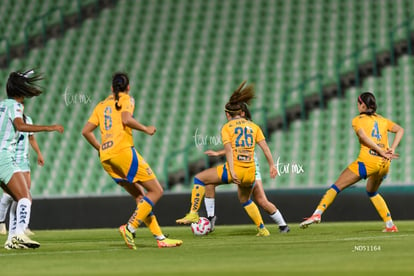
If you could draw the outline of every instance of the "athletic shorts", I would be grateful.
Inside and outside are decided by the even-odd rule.
[[[240,180],[241,182],[240,186],[248,187],[252,187],[252,186],[255,182],[255,166],[249,167],[243,167],[235,166],[234,168],[237,176]],[[217,173],[218,177],[223,181],[221,182],[228,184],[233,182],[231,175],[229,170],[228,163],[225,163],[225,164],[217,166]]]
[[[17,162],[17,166],[21,169],[22,172],[30,172],[30,161],[28,160],[23,160],[25,161]]]
[[[363,161],[359,159],[356,160],[347,167],[354,173],[359,176],[363,179],[365,179],[371,176],[372,175],[377,175],[383,178],[384,179],[387,175],[389,171],[390,164],[390,160],[386,160],[381,158],[374,158],[376,159],[372,159],[364,161]]]
[[[150,167],[143,158],[136,150],[133,146],[132,148],[127,148],[119,153],[119,154],[107,160],[101,162],[104,169],[113,179],[117,183],[126,181],[130,183],[141,182],[145,182],[156,178]]]
[[[23,171],[17,165],[15,161],[14,154],[7,151],[0,151],[0,181],[6,184],[7,185],[12,177],[14,173]]]

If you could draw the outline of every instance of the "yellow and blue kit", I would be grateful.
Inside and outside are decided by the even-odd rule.
[[[122,112],[128,112],[133,114],[135,105],[134,99],[126,93],[119,93],[119,97],[118,106],[121,106],[120,110],[116,110],[115,105],[115,100],[113,95],[110,96],[96,106],[88,122],[100,127],[101,136],[100,159],[103,167],[108,174],[118,183],[122,181],[127,181],[131,183],[139,181],[144,182],[156,178],[150,167],[136,150],[133,143],[132,129],[122,123]]]

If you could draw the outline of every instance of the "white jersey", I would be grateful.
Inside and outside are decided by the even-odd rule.
[[[0,102],[0,151],[6,151],[10,152],[14,154],[15,152],[18,136],[19,138],[19,132],[15,128],[13,122],[15,118],[23,118],[23,112],[24,108],[22,104],[18,103],[15,99],[7,99]]]
[[[29,160],[29,135],[33,135],[33,133],[25,132],[20,132],[20,133],[19,137],[17,141],[15,157],[16,157],[16,161],[19,165],[21,163]],[[28,116],[24,115],[26,119],[26,124],[32,125],[33,123],[32,119]]]

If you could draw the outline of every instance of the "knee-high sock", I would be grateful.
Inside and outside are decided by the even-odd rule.
[[[30,220],[31,208],[31,203],[29,199],[27,198],[22,198],[17,202],[16,217],[17,221],[16,228],[16,235],[24,234],[24,232],[27,228]]]
[[[215,198],[209,198],[205,197],[204,199],[204,203],[206,208],[207,216],[209,217],[213,217],[215,214]]]
[[[156,217],[154,213],[153,212],[149,212],[151,213],[144,219],[144,222],[151,232],[156,239],[160,239],[165,238],[159,225]]]
[[[325,211],[334,200],[336,197],[336,196],[340,191],[338,187],[334,184],[333,184],[330,189],[327,190],[321,200],[314,213],[321,214]]]
[[[194,185],[192,190],[191,201],[191,207],[190,212],[198,212],[199,209],[201,205],[202,200],[205,194],[205,184],[197,178],[194,178]]]
[[[264,225],[262,217],[259,211],[257,206],[252,200],[248,200],[246,203],[242,204],[243,207],[249,216],[253,221],[257,227],[262,228],[264,227]]]
[[[13,199],[9,194],[5,193],[3,193],[3,194],[0,201],[0,222],[4,222],[6,218],[7,211],[10,205],[13,201]]]
[[[390,221],[391,220],[392,221],[391,215],[386,203],[381,195],[376,192],[373,193],[367,192],[368,196],[369,196],[371,201],[376,209],[378,213],[384,222]]]
[[[128,224],[130,232],[135,232],[136,230],[139,226],[150,213],[151,212],[154,205],[152,201],[149,198],[145,197],[138,203],[136,210],[135,211],[129,220],[129,224]]]
[[[12,242],[11,241],[13,236],[15,235],[17,222],[16,217],[17,202],[15,201],[13,201],[10,207],[9,216],[9,226],[8,241]]]

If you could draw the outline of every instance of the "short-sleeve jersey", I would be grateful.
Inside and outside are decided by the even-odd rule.
[[[115,105],[115,100],[113,95],[110,96],[96,106],[88,121],[93,124],[99,126],[101,134],[101,140],[100,157],[101,161],[107,160],[116,155],[123,149],[133,146],[133,142],[132,129],[126,126],[122,122],[122,112],[128,112],[133,114],[135,105],[134,99],[125,93],[119,93],[119,97],[118,106],[121,106],[120,110],[116,110]]]
[[[385,150],[389,148],[388,137],[388,131],[390,131],[395,124],[394,122],[377,114],[371,115],[362,114],[355,117],[352,121],[352,126],[356,134],[360,129],[363,129],[365,134],[375,143],[381,148]],[[374,156],[378,156],[378,154],[365,145],[361,143],[360,153],[358,158],[363,159],[370,158]]]
[[[254,154],[255,144],[265,139],[262,131],[258,125],[251,121],[242,118],[230,120],[222,127],[221,134],[223,145],[230,143],[232,148],[233,156],[233,161],[235,166],[248,167],[255,165]]]
[[[20,132],[20,134],[17,141],[16,150],[16,162],[19,163],[29,159],[29,136],[34,134],[31,132]],[[24,115],[26,119],[25,123],[32,126],[33,122],[32,120],[29,116],[25,115]]]
[[[0,151],[8,151],[14,154],[16,147],[17,140],[19,133],[15,128],[13,123],[16,118],[23,118],[23,112],[24,108],[22,104],[18,103],[15,99],[7,99],[0,102]]]

